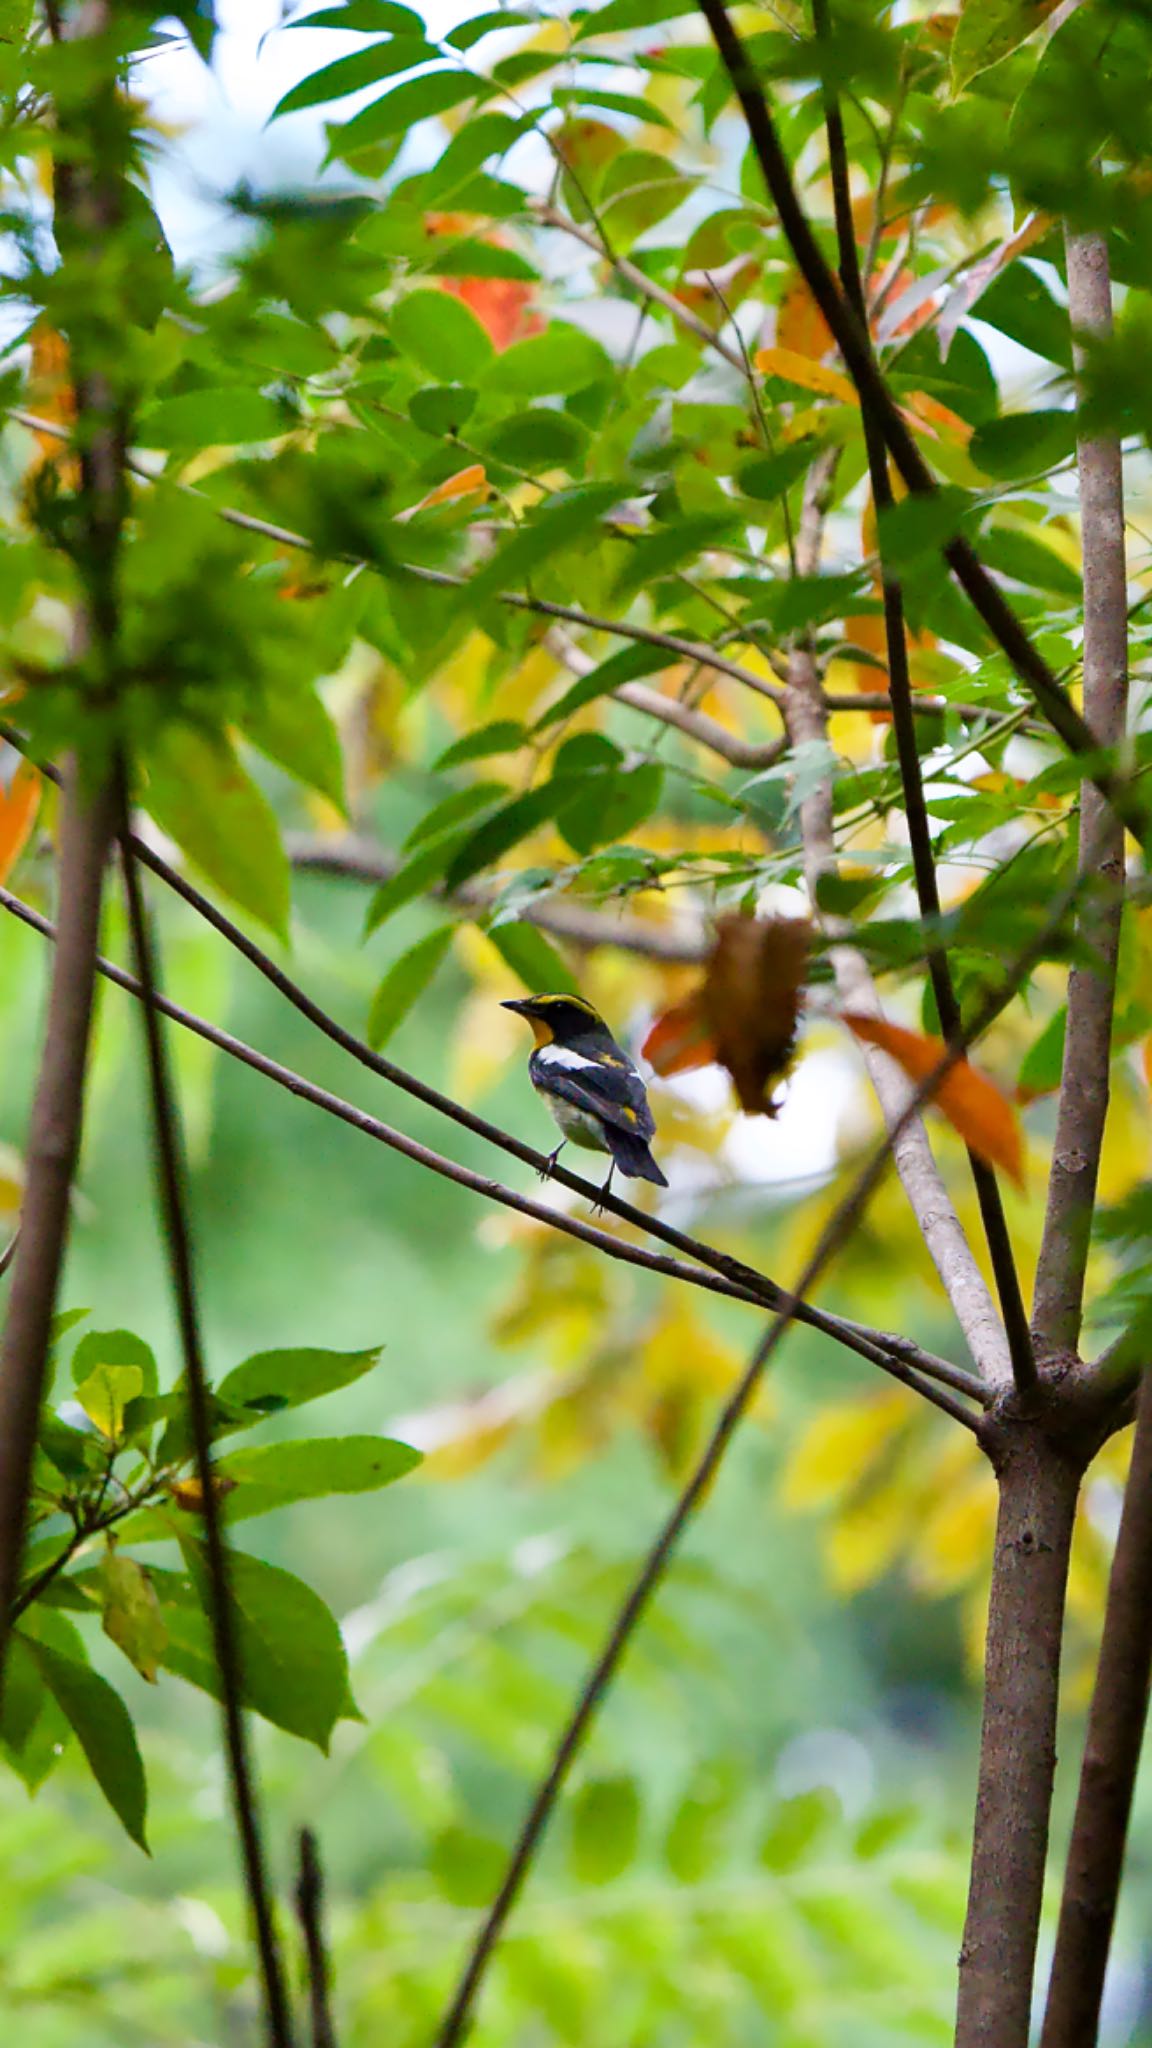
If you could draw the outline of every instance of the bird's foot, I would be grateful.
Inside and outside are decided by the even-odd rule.
[[[543,1168],[539,1170],[538,1177],[542,1182],[546,1182],[552,1178],[559,1156],[568,1141],[564,1140],[547,1159]]]
[[[599,1197],[591,1206],[591,1215],[600,1216],[604,1214],[605,1201],[611,1190],[615,1167],[614,1161],[604,1185],[600,1191]]]

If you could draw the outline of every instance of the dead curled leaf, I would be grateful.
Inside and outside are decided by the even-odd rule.
[[[715,1062],[725,1066],[733,1081],[741,1109],[749,1115],[776,1115],[769,1090],[786,1071],[795,1048],[812,930],[807,920],[778,917],[761,919],[729,913],[718,920],[714,947],[703,982],[693,995],[660,1017],[645,1041],[642,1051],[657,1073],[666,1076]]]
[[[204,1505],[204,1489],[199,1477],[189,1477],[168,1483],[167,1491],[175,1506],[189,1513],[202,1513]],[[216,1472],[213,1476],[212,1487],[214,1498],[221,1500],[236,1488],[239,1482],[226,1474]]]
[[[1021,1124],[1010,1101],[989,1077],[965,1060],[958,1061],[933,1090],[931,1099],[975,1154],[1003,1170],[1021,1187],[1024,1181],[1024,1151]],[[841,1018],[858,1039],[881,1049],[897,1062],[911,1081],[919,1086],[931,1076],[946,1051],[944,1040],[907,1029],[874,1015],[844,1011]]]

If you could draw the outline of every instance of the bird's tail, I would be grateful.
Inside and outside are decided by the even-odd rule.
[[[643,1179],[662,1187],[668,1186],[667,1179],[652,1156],[647,1142],[638,1136],[606,1124],[604,1130],[614,1161],[624,1176]]]

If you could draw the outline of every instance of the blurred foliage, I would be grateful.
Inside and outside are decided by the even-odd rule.
[[[1146,766],[1149,237],[1146,95],[1152,25],[1138,0],[1095,0],[1049,34],[1043,0],[933,12],[837,0],[831,70],[842,90],[876,350],[941,494],[874,518],[857,403],[767,201],[703,25],[674,0],[425,20],[391,0],[331,5],[276,119],[324,124],[326,177],[232,195],[235,253],[212,281],[172,260],[149,180],[166,142],[148,102],[147,56],[175,31],[211,57],[212,8],[117,8],[116,44],[47,45],[29,3],[12,0],[0,28],[7,302],[0,645],[4,706],[41,754],[127,743],[139,805],[203,878],[366,1038],[536,1136],[505,994],[577,985],[636,1048],[654,1015],[685,1002],[714,916],[804,909],[800,802],[831,787],[838,853],[816,908],[865,952],[894,1017],[935,1032],[925,950],[943,942],[966,1012],[1044,925],[1070,863],[1081,785],[938,557],[949,533],[970,535],[1050,663],[1077,692],[1082,593],[1072,461],[1077,420],[1125,436],[1133,514],[1131,654],[1139,707],[1129,765]],[[247,1358],[216,1386],[228,1518],[341,1491],[342,1505],[272,1520],[271,1557],[240,1560],[237,1593],[253,1642],[248,1704],[279,1728],[335,1749],[328,1767],[265,1735],[276,1827],[329,1815],[342,2039],[425,2041],[525,1795],[669,1483],[684,1476],[752,1338],[744,1310],[696,1305],[538,1225],[492,1211],[313,1117],[305,1148],[290,1110],[175,1033],[216,1358]],[[647,1629],[498,1967],[484,2025],[495,2041],[584,2040],[610,2010],[615,2043],[763,2042],[779,2048],[944,2040],[963,1884],[954,1752],[986,1594],[993,1485],[968,1437],[795,1332],[708,1525]],[[28,1609],[3,1740],[38,1802],[0,1794],[8,1956],[0,2000],[34,2048],[70,2041],[249,2040],[253,1996],[206,1717],[173,1726],[171,1677],[210,1690],[193,1493],[147,1225],[132,1019],[101,1000],[69,1300],[93,1305],[67,1343],[44,1436],[31,1575],[70,1554]],[[673,1210],[787,1280],[807,1254],[878,1125],[829,997],[828,932],[816,932],[808,1011],[778,1133],[736,1112],[723,1087],[668,1078],[652,1087]],[[1099,1234],[1090,1277],[1090,1340],[1142,1343],[1152,1287],[1147,1182],[1152,925],[1139,892],[1126,909]],[[68,349],[84,342],[129,414],[135,466],[122,556],[115,706],[69,628],[84,581]],[[1005,1203],[1027,1293],[1063,1047],[1064,966],[1091,949],[1060,932],[981,1052],[1025,1120],[1027,1185]],[[882,1186],[836,1271],[840,1305],[948,1351],[958,1342],[896,1184]],[[164,904],[165,971],[179,997],[349,1093],[344,1063],[236,978],[218,937]],[[904,584],[920,738],[945,909],[934,933],[915,914],[880,620],[879,547]],[[790,0],[744,24],[806,202],[825,236],[832,218],[811,24]],[[106,146],[119,184],[118,221],[97,251],[45,231],[58,151],[113,57],[130,83]],[[43,964],[36,938],[7,929],[0,959],[6,1048],[0,1211],[14,1219]],[[1060,217],[1105,232],[1122,303],[1073,392]],[[54,794],[9,746],[0,753],[0,876],[45,905]],[[1113,1445],[1086,1493],[1070,1588],[1072,1693],[1083,1694],[1125,1450]],[[833,699],[825,739],[780,752],[779,677],[802,648]],[[110,1845],[81,1755],[132,1835],[144,1834],[137,1723],[150,1769],[155,1885]],[[364,1433],[306,1439],[267,1402],[306,1382]],[[302,1337],[368,1359],[365,1328],[387,1337],[387,1438],[376,1393]],[[426,1448],[428,1480],[358,1514],[353,1497],[413,1462],[391,1429]],[[932,1728],[905,1815],[891,1739],[922,1712]],[[828,1798],[844,1727],[885,1783]],[[980,1239],[960,1143],[940,1125],[938,1151],[962,1221]],[[795,574],[816,477],[824,493],[817,573]],[[293,869],[346,851],[352,879],[320,886]],[[443,1123],[406,1103],[405,1129],[443,1145]],[[360,1075],[358,1099],[397,1117],[396,1094]],[[790,1783],[788,1754],[808,1732],[810,1783]],[[829,1583],[804,1570],[814,1515]],[[105,950],[125,955],[121,909],[109,904]],[[491,1169],[480,1142],[457,1131],[460,1157]]]

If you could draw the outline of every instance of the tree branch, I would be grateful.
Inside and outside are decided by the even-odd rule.
[[[805,1293],[814,1286],[853,1231],[901,1136],[967,1049],[988,1026],[1030,972],[1040,941],[1027,948],[999,990],[988,998],[961,1038],[946,1050],[933,1073],[918,1088],[827,1223],[793,1293],[782,1297],[777,1319],[754,1352],[736,1389],[724,1404],[706,1448],[656,1538],[612,1624],[602,1650],[585,1681],[520,1828],[501,1883],[482,1924],[432,2048],[459,2048],[470,2026],[478,1994],[579,1751],[685,1531],[717,1475],[729,1445]],[[1056,914],[1062,923],[1068,905],[1061,901]],[[984,1441],[984,1424],[977,1432]]]
[[[908,661],[903,596],[899,581],[884,571],[882,588],[892,716],[919,912],[930,931],[938,927],[941,911],[929,816],[923,788]],[[1017,1392],[1026,1396],[1038,1384],[1030,1332],[997,1178],[993,1168],[968,1147],[968,1158],[996,1282]],[[822,87],[842,286],[847,303],[865,333],[868,323],[853,220],[848,159],[839,100],[825,68]],[[869,395],[861,393],[862,420],[873,501],[878,520],[882,564],[884,556],[883,519],[894,503],[883,432]],[[927,964],[942,1036],[950,1040],[959,1030],[961,1016],[944,948],[933,942],[927,952]],[[812,0],[816,40],[828,48],[831,32],[829,0]]]
[[[908,1082],[894,1062],[878,1048],[868,1047],[863,1054],[887,1126],[901,1131],[893,1146],[896,1167],[915,1219],[978,1369],[996,1392],[1011,1382],[1011,1363],[1004,1330],[938,1169],[922,1120],[904,1121],[903,1112],[909,1096]],[[815,909],[821,877],[837,868],[832,788],[826,780],[809,790],[798,808],[808,892]],[[812,656],[804,646],[796,646],[791,654],[787,720],[794,745],[826,743],[827,721]],[[806,485],[797,550],[798,572],[806,576],[817,573],[824,523],[823,503],[834,455],[818,459]],[[861,952],[845,943],[831,950],[836,988],[845,1007],[879,1013],[880,1005],[872,975]],[[826,917],[824,926],[832,935],[844,927]]]
[[[518,913],[522,920],[584,948],[607,946],[659,962],[696,965],[707,959],[709,946],[705,931],[688,932],[582,906],[560,898],[547,898],[524,905]],[[364,835],[343,835],[333,840],[308,835],[286,835],[286,849],[294,868],[378,885],[392,879],[402,863]],[[436,890],[432,894],[477,916],[491,908],[492,898],[481,882],[467,882],[454,891]]]
[[[1108,1108],[1113,1008],[1124,899],[1124,828],[1097,791],[1086,786],[1081,797],[1079,872],[1098,886],[1081,919],[1082,934],[1097,955],[1098,967],[1073,966],[1069,975],[1065,1048],[1046,1214],[1037,1271],[1034,1316],[1038,1344],[1045,1355],[1059,1357],[1077,1351],[1098,1173]],[[1085,713],[1103,743],[1117,745],[1124,739],[1127,709],[1127,604],[1122,451],[1118,436],[1078,439],[1084,593],[1083,679]],[[1070,321],[1075,335],[1108,336],[1112,328],[1112,298],[1106,237],[1065,231]],[[1083,363],[1083,348],[1076,345],[1077,366]]]
[[[985,1698],[968,1909],[960,1961],[956,2048],[1028,2048],[1034,1961],[1044,1878],[1053,1777],[1061,1640],[1068,1566],[1079,1485],[1086,1458],[1055,1443],[1035,1425],[1015,1422],[1000,1432],[994,1456],[998,1471],[999,1503],[985,1659]]]
[[[153,1006],[161,1013],[281,1087],[444,1178],[588,1244],[612,1258],[757,1307],[774,1307],[785,1297],[773,1281],[701,1244],[698,1249],[745,1278],[740,1280],[637,1247],[575,1217],[537,1202],[446,1158],[289,1069],[158,993]],[[806,1303],[796,1309],[796,1318],[817,1329],[973,1427],[972,1415],[928,1382],[937,1382],[984,1402],[987,1390],[966,1371],[919,1349],[911,1340],[871,1331]],[[51,923],[1,886],[0,906],[51,941],[56,937]],[[137,978],[100,957],[97,971],[138,998],[144,994]],[[635,1210],[638,1226],[651,1228],[653,1220]],[[696,1240],[683,1238],[684,1246],[695,1246]]]
[[[28,1496],[47,1372],[52,1323],[67,1240],[71,1183],[78,1159],[103,881],[113,822],[111,791],[75,759],[66,778],[61,816],[60,935],[27,1151],[25,1199],[0,1358],[0,1677],[2,1681],[24,1545]],[[108,697],[116,686],[119,633],[116,581],[124,510],[122,409],[110,390],[100,348],[79,321],[69,336],[70,368],[75,391],[80,469],[78,562],[84,594],[73,625],[75,654],[88,661],[96,689]],[[120,134],[115,67],[111,61],[88,83],[86,104],[56,108],[58,126],[77,126],[78,159],[64,149],[55,164],[55,229],[63,267],[99,266],[103,247],[117,216],[116,164],[107,162],[109,140]],[[91,0],[76,25],[76,35],[99,42],[111,26],[108,0]],[[48,33],[57,44],[64,34],[58,8],[47,13]]]
[[[187,1204],[182,1139],[157,1000],[157,981],[147,915],[128,829],[127,795],[122,799],[120,841],[133,951],[140,993],[151,1101],[156,1170],[182,1349],[188,1412],[200,1488],[213,1646],[221,1687],[221,1707],[234,1819],[240,1844],[245,1885],[261,1973],[267,2038],[272,2048],[292,2048],[293,2030],[265,1861],[254,1771],[249,1755],[243,1709],[243,1680],[227,1549],[213,1469],[211,1394],[204,1360]]]
[[[1101,1646],[1089,1716],[1040,2048],[1090,2048],[1097,2038],[1101,2004],[1136,1778],[1142,1751],[1152,1669],[1152,1374],[1146,1370],[1141,1381],[1130,1465],[1110,1577]]]
[[[750,139],[794,259],[832,333],[863,402],[868,401],[894,460],[910,492],[935,496],[937,485],[890,393],[875,360],[868,334],[844,299],[804,213],[759,80],[721,0],[697,0],[744,114]],[[941,546],[945,560],[986,626],[1032,694],[1048,722],[1072,754],[1085,757],[1085,773],[1143,843],[1150,827],[1145,807],[1127,780],[1099,764],[1100,740],[1067,697],[1000,590],[967,541],[956,536]]]
[[[338,2048],[330,2003],[330,1973],[323,1924],[323,1875],[316,1836],[311,1828],[302,1828],[299,1835],[299,1862],[295,1901],[306,1953],[312,2048]]]

